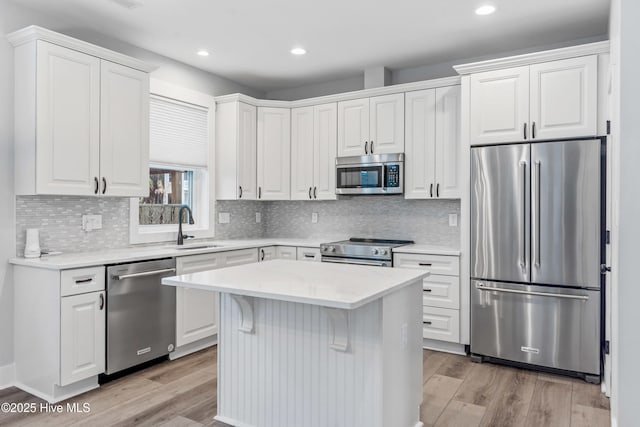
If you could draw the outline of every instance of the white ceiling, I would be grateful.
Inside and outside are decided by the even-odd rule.
[[[248,0],[142,0],[143,7],[128,9],[108,0],[15,0],[15,2],[76,23],[77,28],[95,31],[231,79],[258,90],[267,91],[353,76],[370,67],[382,65],[394,69],[437,63],[562,42],[606,34],[610,0]],[[495,14],[481,17],[474,14],[476,8],[485,2],[498,6]],[[297,45],[306,47],[308,54],[301,57],[292,56],[288,50]],[[198,49],[209,49],[213,54],[205,58],[195,55]]]

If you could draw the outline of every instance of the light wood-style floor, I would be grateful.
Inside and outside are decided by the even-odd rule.
[[[424,350],[424,403],[421,409],[421,419],[426,426],[599,426],[609,426],[609,401],[601,395],[599,386],[590,385],[581,381],[488,364],[475,364],[465,357]],[[12,414],[0,413],[0,426],[164,426],[169,427],[208,426],[224,426],[212,419],[216,412],[216,349],[212,348],[172,362],[164,362],[107,384],[98,389],[63,403],[74,402],[90,404],[91,412],[84,414],[65,413],[61,414]],[[35,402],[39,406],[43,401],[15,388],[0,390],[0,402],[27,403]]]

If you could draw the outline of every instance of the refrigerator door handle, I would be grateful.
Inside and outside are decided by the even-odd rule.
[[[531,213],[536,217],[531,221],[535,231],[532,234],[534,239],[533,252],[533,263],[536,268],[540,268],[541,264],[541,246],[540,242],[541,236],[541,210],[540,206],[541,202],[541,161],[536,159],[535,164],[534,184],[535,198],[535,206]]]
[[[526,233],[526,229],[527,199],[526,195],[527,193],[527,162],[523,159],[520,163],[520,167],[522,170],[521,179],[522,177],[522,198],[521,202],[522,212],[521,219],[522,217],[522,243],[520,259],[520,266],[522,270],[526,273],[527,266],[526,263],[526,250],[527,244]]]
[[[480,283],[476,285],[476,289],[483,291],[492,291],[517,294],[537,296],[551,297],[555,297],[559,298],[581,300],[586,301],[590,300],[588,296],[580,295],[561,294],[542,292],[522,291],[518,290],[501,288],[484,286],[484,285]]]

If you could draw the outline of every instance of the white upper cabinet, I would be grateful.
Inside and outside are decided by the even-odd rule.
[[[257,167],[258,199],[263,200],[290,200],[290,108],[258,107],[257,139],[257,152],[258,156]]]
[[[338,156],[356,156],[372,154],[397,153],[404,153],[404,93],[395,94],[338,102]]]
[[[405,127],[404,118],[404,93],[394,94],[374,97],[370,98],[370,137],[368,150],[369,154],[401,153],[404,152],[404,131]]]
[[[314,176],[314,107],[309,107],[295,108],[291,110],[291,200],[310,200],[313,198]]]
[[[515,142],[525,140],[528,134],[529,108],[529,66],[479,73],[471,75],[470,82],[471,89],[470,108],[470,126],[471,144],[478,145],[505,142]]]
[[[29,41],[24,38],[11,39],[15,44],[15,160],[21,166],[15,170],[15,194],[40,194],[130,196],[143,196],[148,194],[149,120],[149,70],[134,60],[118,56],[125,63],[141,65],[139,70],[81,52],[82,44],[77,40],[76,49],[70,49],[59,44],[37,39]],[[102,51],[94,46],[92,53],[98,54]],[[113,52],[106,52],[105,56],[114,56]]]
[[[229,102],[216,105],[216,142],[215,146],[216,152],[215,160],[216,164],[216,199],[221,200],[257,200],[257,111],[256,107],[242,102]]]
[[[338,156],[342,157],[347,156],[356,156],[365,155],[365,143],[367,146],[366,150],[368,154],[369,132],[369,98],[338,102]]]
[[[461,137],[460,132],[461,96],[460,86],[453,86],[449,87],[436,88],[435,92],[436,102],[436,142],[435,165],[435,196],[439,198],[460,198],[462,193],[460,168],[461,158]]]
[[[336,199],[335,190],[335,161],[337,145],[337,103],[331,103],[320,105],[292,109],[291,142],[291,200],[332,200]]]
[[[470,139],[472,145],[514,142],[529,140],[590,136],[597,135],[597,89],[598,85],[597,68],[597,54],[495,71],[478,73],[470,75]]]
[[[134,196],[147,195],[149,175],[149,79],[147,73],[107,61],[102,60],[101,65],[100,152],[101,194],[116,196]]]
[[[441,198],[461,198],[460,173],[460,153],[461,149],[460,126],[460,85],[406,93],[406,125],[405,198],[410,199]]]
[[[326,104],[314,106],[314,162],[313,166],[314,176],[314,184],[313,195],[314,199],[323,200],[336,200],[336,194],[335,190],[336,184],[336,176],[335,161],[337,150],[337,103]]]
[[[588,136],[597,135],[597,55],[588,56],[532,65],[530,69],[530,102],[531,108],[530,115],[532,139],[548,139],[575,136]]]
[[[26,57],[34,51],[26,47],[16,48],[16,165],[16,189],[18,194],[51,194],[94,195],[100,174],[100,59],[95,57],[38,40],[36,63],[29,63]]]

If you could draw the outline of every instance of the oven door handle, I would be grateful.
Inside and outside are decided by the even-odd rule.
[[[113,276],[113,279],[117,280],[121,280],[131,278],[149,276],[155,275],[172,272],[176,272],[176,268],[167,268],[169,269],[164,269],[144,272],[127,274],[115,276]]]
[[[376,266],[383,267],[389,265],[384,262],[366,261],[362,260],[346,259],[330,258],[332,259],[322,258],[322,262],[336,263],[343,264],[361,265],[372,266]]]
[[[558,294],[555,293],[541,292],[523,291],[510,289],[490,287],[479,284],[475,285],[478,290],[485,291],[494,291],[498,292],[518,294],[536,296],[550,297],[554,297],[568,299],[582,300],[586,301],[589,300],[589,296],[580,295]]]

